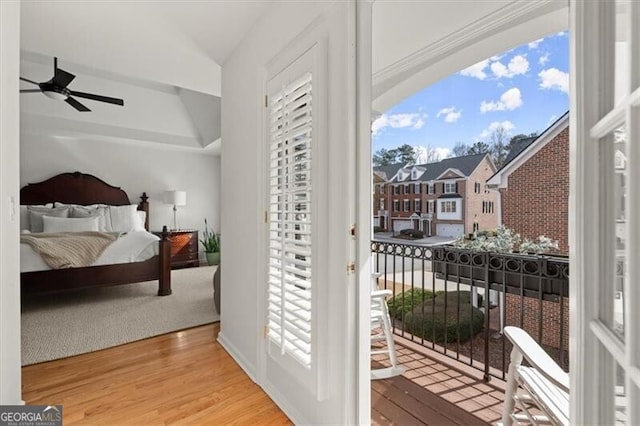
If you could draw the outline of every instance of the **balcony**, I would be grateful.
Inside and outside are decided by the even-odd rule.
[[[394,295],[388,302],[392,316],[392,324],[399,361],[407,369],[403,375],[392,379],[372,382],[372,420],[378,424],[431,422],[449,424],[474,424],[493,423],[500,420],[511,344],[501,335],[502,326],[513,325],[522,328],[537,340],[560,366],[568,371],[568,300],[569,268],[567,259],[559,257],[471,252],[446,246],[428,247],[392,242],[372,241],[372,262],[380,275],[377,279],[378,288],[390,289]],[[389,364],[383,356],[374,356],[372,366]]]

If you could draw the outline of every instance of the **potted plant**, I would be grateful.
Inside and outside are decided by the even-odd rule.
[[[200,240],[204,247],[207,260],[209,265],[218,265],[220,262],[220,235],[210,230],[208,226],[207,220],[205,217],[205,229],[203,235],[203,239]]]

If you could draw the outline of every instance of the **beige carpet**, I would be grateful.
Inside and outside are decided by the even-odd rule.
[[[22,305],[22,365],[28,365],[94,351],[170,332],[218,321],[220,316],[214,309],[212,281],[216,266],[172,270],[172,295],[164,297],[157,296],[157,281],[31,297],[24,299]]]

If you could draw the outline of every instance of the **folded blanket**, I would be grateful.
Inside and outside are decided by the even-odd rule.
[[[27,244],[40,254],[44,262],[52,269],[57,269],[89,266],[94,263],[107,247],[118,238],[118,234],[88,231],[86,232],[73,232],[26,234],[21,235],[21,243]]]

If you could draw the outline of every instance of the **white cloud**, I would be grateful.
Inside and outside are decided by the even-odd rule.
[[[452,106],[453,107],[444,108],[442,109],[437,113],[436,117],[444,116],[444,121],[448,123],[455,123],[461,116],[462,110],[456,110],[456,108]]]
[[[525,56],[521,55],[516,55],[511,59],[507,65],[505,65],[499,61],[491,63],[490,67],[495,77],[500,78],[504,77],[511,78],[517,75],[521,75],[526,73],[529,69],[529,63]]]
[[[395,128],[404,128],[421,129],[425,123],[426,114],[412,113],[400,113],[396,114],[383,114],[374,121],[371,128],[373,136],[377,136],[382,130],[388,127]]]
[[[482,80],[486,79],[487,75],[484,70],[489,63],[488,59],[479,62],[459,72],[461,75],[473,77]]]
[[[440,159],[444,159],[450,157],[452,154],[451,150],[449,148],[443,147],[437,147],[436,146],[435,151],[437,155]]]
[[[529,43],[528,44],[528,48],[531,49],[536,49],[539,45],[544,39],[545,38],[542,38],[535,40]]]
[[[513,110],[519,108],[523,103],[520,90],[517,88],[511,88],[502,94],[499,101],[495,101],[491,102],[483,101],[481,102],[480,109],[481,113],[484,113],[492,111],[496,111]]]
[[[538,58],[538,63],[543,66],[549,61],[549,59],[550,53],[548,52]]]
[[[569,88],[569,74],[565,72],[561,71],[556,68],[550,68],[540,72],[538,75],[540,78],[540,88],[545,89],[554,90],[558,90],[568,94]]]
[[[555,35],[558,37],[562,37],[567,35],[567,32],[566,31],[563,31],[559,32]]]
[[[479,136],[479,139],[484,139],[491,135],[496,130],[501,127],[504,129],[507,134],[510,134],[512,130],[516,127],[511,121],[505,120],[506,121],[498,122],[499,121],[491,122],[485,130],[483,130]]]

